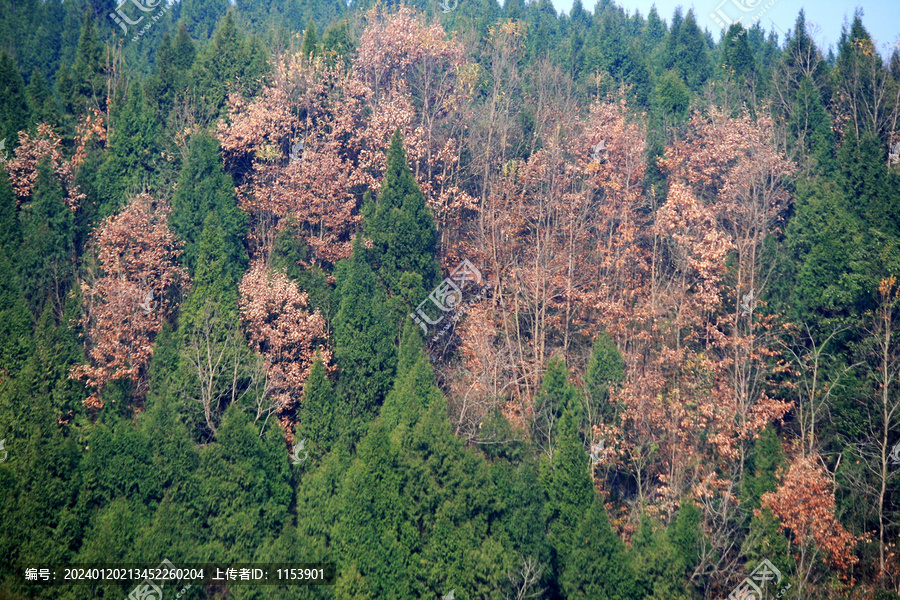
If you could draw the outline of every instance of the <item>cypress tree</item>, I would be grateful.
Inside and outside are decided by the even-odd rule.
[[[19,215],[22,231],[22,244],[19,262],[23,292],[31,310],[36,316],[41,313],[43,304],[48,300],[53,302],[58,314],[62,312],[65,295],[74,277],[74,225],[72,212],[65,204],[62,184],[53,172],[49,159],[45,157],[38,165],[38,177],[32,192],[32,201],[20,208]]]
[[[313,364],[309,377],[304,385],[304,393],[299,413],[299,436],[307,441],[306,447],[314,458],[320,458],[330,451],[336,440],[337,432],[337,414],[338,402],[333,386],[326,373],[321,358],[317,356]]]
[[[381,189],[376,204],[369,199],[364,208],[363,221],[365,236],[372,240],[373,248],[369,253],[371,263],[377,270],[391,295],[399,295],[402,288],[401,280],[404,273],[409,272],[420,275],[424,290],[431,290],[440,278],[440,270],[435,255],[437,240],[437,230],[429,207],[410,170],[399,129],[393,134],[387,156],[387,165]]]
[[[223,251],[227,274],[233,283],[237,283],[246,269],[248,259],[243,243],[247,222],[247,214],[237,206],[233,182],[230,176],[223,171],[218,141],[208,133],[204,132],[192,137],[188,157],[180,174],[172,202],[171,227],[185,243],[184,250],[184,260],[191,274],[195,277],[200,250],[200,240],[204,225],[210,212],[215,212],[223,234]]]
[[[27,129],[28,124],[29,108],[27,101],[25,83],[13,59],[3,50],[0,54],[0,140],[5,140],[5,148],[8,153],[18,142],[18,131]]]
[[[203,528],[209,531],[210,540],[203,549],[209,560],[224,561],[241,561],[253,556],[265,540],[280,534],[288,520],[291,489],[288,479],[288,453],[284,447],[283,434],[279,428],[269,429],[265,440],[261,438],[257,428],[237,405],[232,404],[225,413],[215,441],[203,448],[197,473],[199,485],[198,496],[194,503],[197,507]]]
[[[342,275],[340,308],[334,322],[335,359],[341,370],[338,382],[338,389],[341,406],[342,431],[356,436],[364,424],[373,418],[392,384],[396,366],[396,349],[393,344],[394,330],[385,307],[384,293],[378,285],[374,274],[362,255],[364,250],[358,236],[354,244],[353,253]]]
[[[101,202],[99,215],[101,218],[112,215],[125,205],[127,196],[141,191],[149,182],[149,176],[157,169],[156,160],[160,151],[156,124],[145,102],[141,87],[136,83],[131,84],[126,98],[122,98],[115,106],[113,122],[108,144],[109,152],[97,175],[97,190]]]
[[[32,74],[30,82],[26,90],[30,114],[30,124],[33,126],[42,123],[46,123],[55,126],[60,124],[60,119],[59,110],[54,96],[52,90],[39,70],[35,69]]]
[[[303,42],[301,48],[301,53],[305,59],[309,59],[317,53],[316,51],[318,42],[317,34],[313,20],[311,18],[304,33]]]
[[[584,377],[585,402],[587,409],[588,426],[604,423],[609,424],[613,423],[614,407],[609,403],[610,387],[624,380],[625,376],[625,362],[608,332],[604,331],[595,337],[591,354]]]

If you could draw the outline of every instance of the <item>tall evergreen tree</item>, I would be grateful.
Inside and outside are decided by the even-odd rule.
[[[27,95],[30,114],[30,125],[34,126],[41,123],[45,123],[54,126],[61,124],[58,106],[52,90],[39,70],[35,69],[32,74],[27,90]]]
[[[150,183],[150,177],[157,168],[156,160],[160,152],[157,129],[154,119],[145,102],[141,87],[136,83],[132,83],[125,98],[121,99],[114,107],[108,143],[109,152],[105,161],[98,172],[96,184],[101,203],[99,210],[99,217],[104,218],[113,214],[127,203],[127,196],[138,193]]]
[[[188,157],[181,172],[172,202],[171,226],[178,236],[185,241],[184,260],[192,275],[196,273],[200,239],[209,212],[215,212],[223,234],[223,251],[226,262],[226,270],[234,283],[239,281],[247,265],[247,255],[243,243],[247,222],[246,213],[237,206],[233,182],[230,176],[223,171],[218,141],[208,133],[203,132],[196,135],[191,139]]]
[[[396,366],[396,349],[394,345],[394,329],[385,306],[385,296],[363,255],[364,250],[358,237],[354,243],[353,253],[343,273],[340,287],[341,305],[334,321],[335,359],[341,371],[338,382],[338,389],[341,405],[342,431],[356,436],[365,423],[372,419],[392,384]]]
[[[614,408],[610,402],[610,387],[625,380],[625,362],[608,332],[604,331],[595,337],[592,352],[584,376],[584,389],[587,421],[588,426],[613,423]]]
[[[26,95],[25,83],[13,59],[3,50],[0,54],[0,141],[5,141],[5,149],[8,153],[18,143],[18,132],[28,128],[29,108]]]
[[[377,269],[389,292],[393,295],[399,294],[403,286],[401,282],[403,274],[408,272],[420,275],[423,289],[430,290],[440,278],[439,266],[435,258],[437,232],[433,217],[424,197],[410,170],[399,129],[394,132],[387,155],[387,165],[377,203],[369,201],[364,208],[363,221],[365,236],[372,241],[373,247],[369,254],[373,268]]]
[[[267,58],[263,47],[256,38],[247,39],[238,29],[233,14],[229,11],[221,21],[211,41],[197,58],[191,71],[191,88],[195,96],[199,98],[198,111],[205,118],[215,119],[222,114],[228,94],[239,92],[248,97],[255,95],[260,90],[262,77],[268,70]]]
[[[23,292],[34,315],[39,315],[45,302],[50,301],[56,308],[57,314],[61,314],[65,301],[65,297],[74,278],[74,225],[72,212],[63,201],[64,193],[62,184],[52,170],[49,159],[45,158],[38,165],[38,176],[32,194],[31,202],[19,211],[22,233],[22,244],[19,262]]]

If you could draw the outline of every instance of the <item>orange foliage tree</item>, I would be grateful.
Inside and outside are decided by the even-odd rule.
[[[266,392],[275,403],[277,411],[284,425],[290,425],[290,414],[302,396],[303,385],[308,377],[317,351],[326,365],[330,359],[331,353],[324,345],[326,323],[319,312],[310,313],[308,309],[308,297],[283,273],[268,270],[262,260],[256,260],[244,276],[239,288],[241,318],[248,335],[251,346],[265,357],[265,370],[267,374]]]
[[[844,572],[858,562],[858,557],[852,553],[858,539],[845,529],[835,516],[834,482],[819,456],[813,452],[794,458],[780,486],[776,491],[763,494],[761,498],[761,506],[771,508],[780,522],[782,530],[789,532],[797,553],[794,558],[797,562],[799,593],[802,597],[803,588],[808,585],[811,573],[817,562],[824,562]]]
[[[103,406],[102,393],[110,380],[127,379],[135,383],[135,396],[141,398],[147,391],[147,367],[153,351],[153,340],[174,308],[181,289],[189,285],[187,273],[177,264],[181,246],[167,226],[169,207],[163,202],[144,194],[134,198],[122,212],[104,220],[91,237],[90,246],[96,253],[99,271],[94,282],[82,282],[84,309],[82,321],[90,364],[73,366],[70,375],[95,389],[85,403],[88,407],[99,408]]]

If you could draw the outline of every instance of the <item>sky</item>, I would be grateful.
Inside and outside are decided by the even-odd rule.
[[[836,50],[843,23],[851,23],[855,8],[863,8],[863,23],[883,56],[889,57],[893,47],[900,42],[900,4],[895,0],[820,0],[816,2],[808,0],[614,0],[615,4],[623,8],[630,14],[639,11],[645,18],[654,3],[662,19],[669,23],[676,7],[681,5],[685,14],[692,7],[700,28],[709,29],[716,41],[721,37],[722,28],[710,15],[718,10],[732,21],[744,16],[743,23],[751,23],[759,13],[763,12],[760,22],[766,32],[773,30],[778,34],[779,43],[783,42],[787,31],[792,28],[800,10],[805,9],[807,25],[813,24],[818,26],[818,32],[810,31],[820,47],[826,52],[830,46]],[[572,0],[553,0],[556,10],[568,13],[572,5]],[[594,0],[582,0],[585,8],[593,12]],[[740,5],[750,10],[741,11]]]

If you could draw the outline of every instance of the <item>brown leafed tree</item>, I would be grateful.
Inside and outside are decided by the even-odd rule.
[[[94,392],[84,403],[91,408],[103,407],[102,393],[110,380],[127,379],[134,382],[134,396],[140,400],[147,391],[147,366],[152,355],[154,338],[175,307],[179,292],[189,285],[187,273],[177,264],[181,246],[167,226],[168,206],[163,202],[143,194],[134,198],[122,212],[106,219],[91,236],[90,247],[96,254],[97,268],[93,282],[82,282],[84,309],[82,321],[89,364],[72,367],[71,376],[94,388]]]
[[[319,312],[310,313],[308,309],[308,297],[283,273],[269,270],[261,260],[255,260],[239,286],[241,319],[252,347],[266,358],[264,367],[268,380],[265,387],[270,398],[276,403],[278,414],[284,425],[290,425],[291,413],[302,397],[303,385],[308,377],[317,351],[326,365],[330,360],[331,354],[325,345],[325,321]]]
[[[835,513],[834,481],[818,455],[810,454],[798,455],[792,462],[780,486],[776,491],[763,494],[761,506],[771,508],[778,519],[783,530],[789,533],[796,552],[798,595],[805,598],[803,593],[813,582],[812,578],[817,567],[825,563],[834,568],[845,572],[859,561],[853,552],[858,539],[848,532],[838,520]]]

